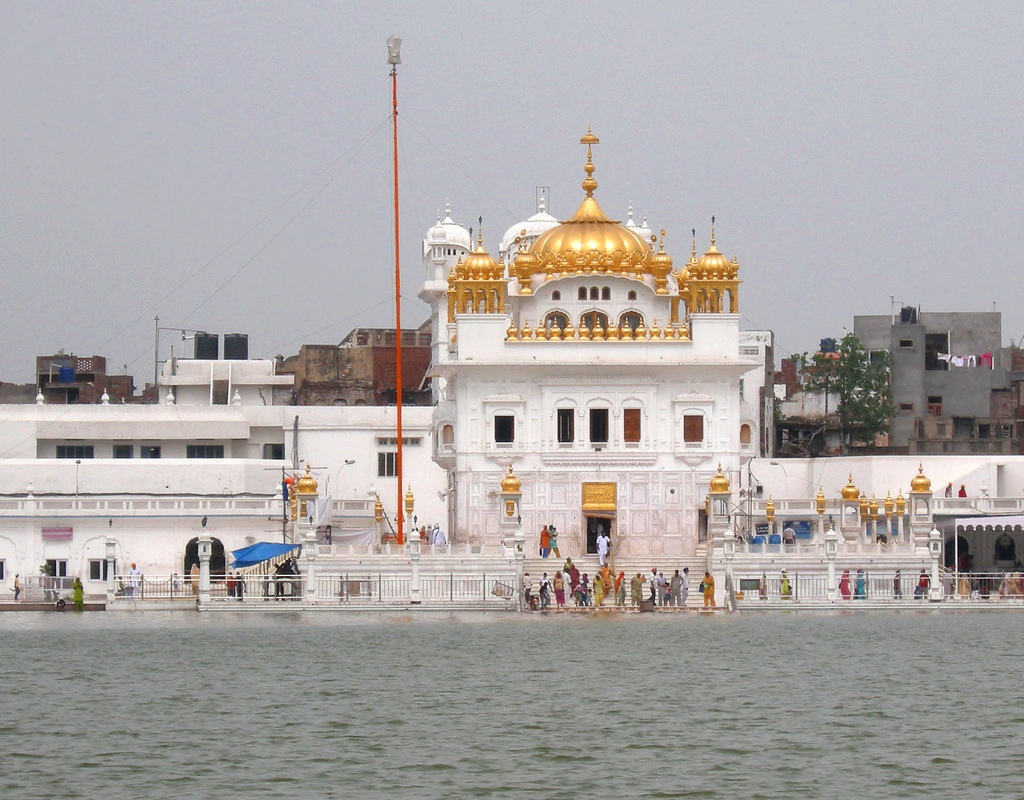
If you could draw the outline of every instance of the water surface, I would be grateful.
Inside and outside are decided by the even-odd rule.
[[[1,614],[0,797],[98,798],[559,797],[587,798],[1024,797],[1023,614],[928,612],[586,617],[487,614],[305,614],[275,616],[183,613]]]

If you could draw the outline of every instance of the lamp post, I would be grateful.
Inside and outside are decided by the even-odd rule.
[[[411,491],[411,486],[410,484],[404,498],[404,506],[406,519],[409,520],[411,526],[415,525],[413,514],[415,500],[412,492]],[[410,534],[411,539],[414,532],[411,527]],[[401,540],[398,544],[402,544]]]
[[[108,519],[108,534],[105,541],[106,575],[106,600],[108,609],[113,604],[115,596],[116,541],[112,534],[112,519]]]
[[[202,531],[198,541],[198,554],[200,566],[198,604],[200,611],[210,602],[210,561],[212,553],[212,542],[207,530],[208,517],[204,516],[201,521]]]
[[[356,461],[352,459],[346,459],[338,469],[335,474],[337,479],[336,483],[338,483],[340,487],[340,473],[346,466],[353,465]],[[325,494],[329,494],[330,479],[330,475],[328,475],[327,484]]]

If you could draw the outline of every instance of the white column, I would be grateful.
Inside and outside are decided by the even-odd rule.
[[[733,561],[735,554],[735,533],[730,529],[724,533],[723,540],[723,551],[725,562],[725,577],[723,589],[724,593],[724,603],[725,607],[732,611],[737,610],[736,605],[733,569]]]
[[[304,589],[306,603],[314,604],[317,599],[317,590],[315,570],[315,563],[317,555],[317,540],[315,526],[310,522],[303,542],[303,553],[305,560]]]
[[[934,526],[929,533],[928,538],[928,544],[929,554],[931,558],[931,581],[929,597],[929,601],[942,601],[944,593],[940,578],[939,567],[942,545],[941,534]]]
[[[525,544],[525,535],[520,527],[513,536],[513,541],[514,555],[517,573],[517,584],[519,611],[524,611],[523,599],[524,597],[524,588],[523,584],[524,578]]]
[[[204,528],[198,542],[198,552],[200,563],[199,586],[198,605],[201,608],[210,602],[210,562],[212,546],[210,537],[205,528]]]
[[[111,533],[107,535],[105,543],[105,553],[107,573],[106,586],[106,602],[108,607],[113,604],[116,590],[115,580],[116,558],[116,541]]]
[[[419,534],[414,530],[408,539],[411,571],[410,590],[410,604],[417,605],[421,603],[419,569],[419,564],[421,552],[421,540]]]
[[[827,561],[827,597],[830,602],[837,600],[836,565],[836,561],[838,549],[838,533],[832,528],[825,533],[825,550]]]

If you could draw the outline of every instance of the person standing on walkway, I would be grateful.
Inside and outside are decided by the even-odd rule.
[[[539,593],[540,597],[540,610],[546,610],[550,605],[550,597],[551,587],[546,571],[542,576]]]
[[[968,496],[966,487],[963,483],[960,488],[958,493],[958,497],[962,498],[966,498]]]
[[[893,599],[898,600],[903,598],[901,575],[901,571],[897,568],[893,580]]]
[[[14,595],[14,602],[18,604],[21,591],[19,576],[20,575],[16,573],[14,580],[14,585],[13,589]]]
[[[139,596],[140,580],[142,575],[141,570],[138,569],[136,563],[133,562],[129,571],[129,579],[132,597]]]
[[[683,608],[687,604],[690,587],[689,568],[684,566],[680,591],[680,604]]]
[[[660,572],[657,577],[658,581],[658,595],[659,605],[664,606],[668,605],[668,581],[664,573]]]
[[[549,548],[556,558],[560,558],[560,554],[557,541],[557,533],[555,525],[551,525],[549,528]]]
[[[74,610],[78,612],[84,611],[84,587],[80,578],[77,576],[73,579],[72,590]]]
[[[599,565],[604,566],[607,562],[609,552],[611,543],[610,538],[605,531],[603,526],[599,526],[599,532],[596,542]]]
[[[849,570],[844,570],[844,571],[839,582],[839,592],[843,600],[850,600],[852,595],[850,583],[850,579]]]
[[[949,482],[945,489],[944,496],[948,498],[953,498],[953,483]]]
[[[599,570],[595,576],[593,583],[594,605],[599,607],[603,605],[606,586],[602,570]]]
[[[652,568],[649,578],[648,576],[650,592],[650,600],[652,607],[657,606],[658,573],[656,568]]]
[[[564,607],[565,603],[565,583],[562,571],[556,571],[553,581],[553,585],[557,607]]]
[[[680,604],[680,597],[682,582],[682,577],[679,570],[676,569],[671,579],[669,587],[669,604],[678,607]]]
[[[541,557],[547,559],[550,551],[550,534],[547,525],[544,525],[540,534],[539,552]]]
[[[630,597],[632,605],[639,608],[642,603],[643,585],[644,581],[642,575],[638,572],[630,582]]]
[[[625,584],[624,571],[622,571],[615,577],[615,601],[617,606],[624,607],[625,605],[625,593],[626,589]]]
[[[714,599],[715,589],[715,584],[714,579],[707,570],[701,583],[701,587],[704,603],[704,608],[716,608],[715,597]]]

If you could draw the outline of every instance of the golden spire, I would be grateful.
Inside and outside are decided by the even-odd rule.
[[[716,243],[715,236],[715,217],[714,214],[711,218],[711,239],[710,243],[712,248],[714,248]]]
[[[692,237],[691,256],[691,260],[696,261],[696,229],[692,227]]]
[[[582,187],[587,193],[587,197],[593,197],[593,193],[597,186],[597,181],[593,178],[593,174],[596,169],[592,162],[592,145],[599,144],[599,139],[591,131],[589,125],[587,134],[580,139],[580,144],[587,144],[587,162],[584,168],[587,176],[582,183]]]
[[[483,252],[482,241],[482,216],[478,216],[478,242],[477,240],[478,247],[478,251]]]

